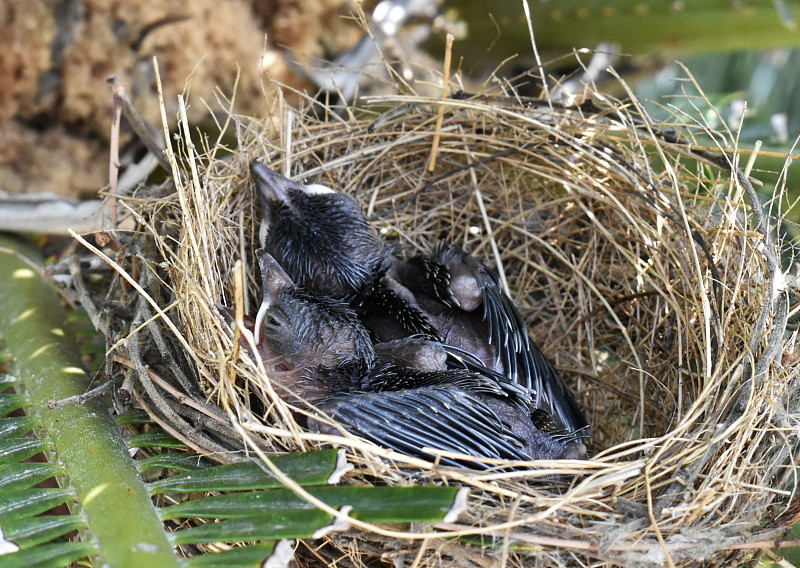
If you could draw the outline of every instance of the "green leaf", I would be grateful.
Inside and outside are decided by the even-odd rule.
[[[0,416],[5,416],[12,412],[21,408],[28,402],[27,397],[19,394],[4,394],[0,396]]]
[[[192,453],[183,452],[181,453],[166,453],[157,455],[137,461],[137,466],[140,472],[144,472],[154,469],[170,469],[180,471],[195,471],[218,465],[208,459]]]
[[[216,553],[208,553],[185,559],[182,564],[186,568],[259,568],[263,566],[265,561],[273,552],[275,546],[274,543],[259,543],[247,546],[234,548]]]
[[[275,488],[283,485],[257,462],[242,462],[207,469],[197,472],[191,472],[155,482],[150,487],[152,493],[177,492],[221,491]],[[336,466],[337,449],[312,452],[288,454],[270,457],[274,464],[283,472],[301,485],[318,485],[326,483]]]
[[[67,542],[55,544],[46,544],[2,556],[2,568],[62,568],[98,551],[96,545],[92,543],[80,542]]]
[[[348,515],[366,522],[385,523],[433,522],[442,520],[452,507],[458,488],[452,487],[346,487],[325,486],[308,488],[310,494],[336,509],[346,505],[353,508]],[[264,491],[219,495],[196,499],[163,508],[159,512],[164,520],[181,517],[200,518],[242,518],[267,516],[273,511],[287,512],[314,509],[314,505],[287,489],[273,489]]]
[[[13,463],[17,463],[33,456],[41,452],[49,445],[46,440],[31,438],[7,438],[0,441],[0,464]]]
[[[13,417],[0,418],[0,440],[9,437],[19,437],[31,430],[37,423],[32,417],[26,416],[15,416]]]
[[[558,57],[577,48],[594,48],[602,42],[615,42],[623,53],[635,55],[646,53],[670,54],[747,49],[763,49],[800,44],[795,22],[784,22],[774,0],[750,0],[746,2],[732,2],[728,0],[707,0],[692,2],[676,2],[672,0],[648,0],[644,2],[633,2],[629,0],[609,0],[590,2],[583,0],[564,0],[554,3],[549,0],[532,0],[530,4],[537,46],[542,58]],[[482,2],[449,2],[458,19],[466,21],[469,35],[467,41],[456,42],[453,57],[462,57],[473,65],[488,53],[494,62],[522,53],[531,53],[530,38],[521,1],[513,0],[496,0],[489,6]]]
[[[793,566],[798,566],[800,562],[800,547],[788,547],[783,549],[773,550],[778,558],[784,557]],[[800,523],[796,523],[791,529],[788,535],[785,537],[787,540],[792,539],[792,540],[800,538]]]
[[[249,518],[218,522],[212,522],[179,531],[172,535],[174,544],[182,544],[223,542],[232,543],[246,541],[277,540],[288,538],[309,538],[316,531],[331,524],[332,517],[316,509],[295,511],[270,511],[265,515]]]
[[[43,462],[27,462],[23,463],[18,463],[8,464],[0,466],[0,491],[5,491],[15,489],[27,489],[50,478],[63,471],[58,464]]]
[[[117,425],[144,424],[148,424],[153,422],[147,413],[141,409],[132,409],[116,416],[115,417],[115,421]]]
[[[30,489],[5,490],[0,495],[0,519],[3,523],[10,518],[30,517],[47,511],[71,499],[74,495],[73,491],[57,488],[36,488]]]
[[[187,448],[184,444],[173,437],[168,433],[160,428],[157,428],[150,431],[132,437],[127,441],[130,448],[162,448],[183,449]]]
[[[23,549],[51,541],[72,531],[86,527],[85,519],[77,515],[50,515],[21,519],[3,520],[2,527],[6,540],[13,542]]]

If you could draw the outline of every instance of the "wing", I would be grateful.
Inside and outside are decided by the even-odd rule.
[[[351,432],[377,444],[411,456],[434,460],[432,455],[421,450],[425,448],[438,449],[472,456],[516,460],[530,460],[523,448],[523,441],[507,428],[487,405],[470,395],[447,386],[433,386],[399,391],[370,393],[334,399],[320,406]],[[492,465],[441,457],[440,464],[488,470]]]
[[[395,266],[397,281],[408,290],[412,291],[421,305],[423,297],[439,303],[445,310],[444,321],[448,320],[447,310],[466,314],[480,308],[481,329],[475,329],[473,324],[466,320],[453,324],[452,330],[438,329],[446,337],[463,333],[463,337],[477,336],[489,344],[486,352],[479,358],[464,351],[457,352],[455,348],[448,353],[448,366],[475,370],[476,365],[483,368],[477,371],[482,374],[495,373],[496,381],[511,381],[532,392],[534,398],[533,405],[551,413],[567,432],[587,431],[587,421],[562,377],[529,338],[525,322],[509,296],[504,292],[498,275],[459,248],[440,241],[430,256],[417,256]],[[494,366],[500,373],[489,370],[488,366]],[[459,321],[457,317],[450,321]]]
[[[441,344],[447,355],[446,365],[451,369],[463,369],[489,380],[493,381],[502,392],[502,397],[521,408],[529,411],[534,407],[536,392],[524,385],[512,380],[506,376],[485,366],[478,357],[466,350],[447,344]]]
[[[533,341],[529,338],[524,321],[512,301],[503,290],[498,275],[488,268],[483,266],[484,277],[481,282],[483,291],[483,314],[489,330],[490,340],[498,351],[498,356],[511,379],[535,392],[534,406],[546,409],[559,420],[565,429],[571,432],[587,431],[588,424],[585,417],[561,375]]]
[[[369,392],[381,392],[414,389],[423,387],[444,386],[474,395],[488,395],[504,401],[527,413],[530,412],[532,399],[525,390],[505,378],[501,381],[494,380],[495,378],[462,368],[453,368],[444,370],[421,372],[391,363],[377,365],[371,369],[361,382],[361,390]]]
[[[488,330],[488,341],[495,348],[497,358],[509,379],[534,392],[534,406],[552,413],[568,432],[587,431],[587,421],[562,377],[529,336],[524,320],[511,299],[504,291],[497,273],[459,249],[440,242],[426,263],[428,276],[437,276],[432,284],[440,300],[451,306],[457,306],[454,293],[441,291],[443,287],[449,286],[451,270],[468,271],[473,274],[482,298],[483,318]]]
[[[580,442],[589,437],[589,427],[584,422],[584,426],[577,426],[579,421],[575,420],[576,427],[570,428],[564,426],[564,417],[556,417],[547,409],[537,404],[537,393],[532,389],[524,386],[511,380],[507,377],[485,366],[480,359],[468,351],[451,345],[441,344],[447,356],[447,368],[465,370],[486,380],[490,380],[496,387],[493,391],[483,391],[495,396],[516,407],[527,412],[533,425],[557,443],[566,444],[573,442]],[[563,384],[561,377],[544,356],[540,353],[543,364],[548,365],[559,381]],[[574,404],[574,399],[565,384],[566,399]],[[574,410],[583,419],[582,411],[576,405]],[[538,350],[534,344],[533,349]]]

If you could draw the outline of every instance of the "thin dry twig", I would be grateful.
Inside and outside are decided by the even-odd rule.
[[[432,172],[435,168],[438,149],[441,136],[441,131],[444,115],[445,106],[440,104],[435,126],[434,133],[431,145],[430,157],[428,165],[428,171]],[[446,46],[444,62],[444,69],[442,83],[442,98],[446,97],[449,87],[450,69],[454,36],[448,32],[446,39]]]
[[[112,118],[110,140],[109,165],[109,212],[112,230],[115,230],[118,222],[117,217],[117,183],[120,166],[119,151],[120,124],[123,101],[125,94],[125,90],[124,85],[112,78],[108,81],[111,83],[113,92],[113,101]]]

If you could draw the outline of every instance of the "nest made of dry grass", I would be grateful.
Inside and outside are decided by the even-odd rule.
[[[122,272],[142,286],[139,292],[116,282],[110,291],[133,330],[110,338],[119,356],[137,372],[128,386],[157,421],[192,447],[225,462],[248,453],[303,450],[331,441],[347,449],[356,468],[347,477],[352,483],[459,483],[473,488],[468,509],[457,524],[439,524],[426,533],[382,529],[356,522],[358,533],[326,537],[355,563],[406,556],[422,565],[640,565],[651,563],[724,565],[752,554],[753,542],[776,537],[797,518],[790,483],[796,446],[798,359],[793,356],[794,336],[786,331],[789,294],[778,264],[777,247],[748,178],[737,169],[737,156],[694,151],[689,144],[702,125],[676,132],[654,127],[634,105],[607,100],[564,106],[545,100],[521,99],[513,95],[464,95],[443,99],[395,95],[372,100],[369,108],[303,114],[277,107],[272,121],[229,116],[239,147],[230,153],[216,140],[191,141],[184,121],[180,156],[171,155],[176,193],[148,187],[123,203],[138,225],[126,241]],[[411,250],[429,251],[439,238],[459,244],[502,274],[537,343],[563,373],[592,424],[594,454],[585,461],[539,462],[512,474],[448,469],[381,449],[353,437],[327,438],[302,431],[258,364],[250,359],[214,307],[216,302],[253,314],[260,288],[254,258],[259,216],[248,174],[248,161],[254,157],[307,182],[323,183],[354,195],[386,237]],[[442,536],[483,534],[485,549]],[[567,490],[552,491],[546,483],[555,478],[572,480]],[[251,411],[253,396],[268,406],[264,416]]]

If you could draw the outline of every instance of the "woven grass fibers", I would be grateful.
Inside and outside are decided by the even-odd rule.
[[[468,508],[457,522],[412,531],[383,529],[357,523],[355,532],[325,537],[355,564],[402,561],[416,565],[541,566],[731,565],[758,556],[750,543],[777,537],[796,520],[791,467],[796,447],[798,361],[788,329],[789,291],[778,262],[778,246],[748,178],[738,168],[738,157],[694,150],[690,144],[703,128],[674,131],[653,126],[633,105],[600,99],[566,107],[544,100],[482,95],[436,99],[395,95],[372,100],[369,108],[328,114],[326,120],[278,108],[271,122],[231,116],[239,147],[230,155],[210,141],[198,152],[183,133],[181,156],[174,156],[176,195],[128,202],[155,247],[150,293],[175,323],[150,333],[180,352],[195,376],[145,383],[137,393],[150,412],[194,448],[221,457],[245,436],[253,452],[304,450],[330,441],[347,448],[356,467],[346,478],[353,483],[459,483],[472,488]],[[259,287],[255,258],[259,215],[247,164],[254,157],[307,183],[322,183],[355,195],[384,237],[411,251],[429,251],[440,238],[458,244],[501,273],[535,340],[565,376],[592,425],[593,448],[586,461],[539,462],[515,472],[453,470],[384,450],[350,436],[328,438],[302,431],[267,379],[215,311],[215,301],[254,314]],[[254,397],[265,403],[266,413],[252,411]],[[150,306],[139,313],[141,322],[156,314]],[[569,481],[566,489],[552,490],[554,479]],[[445,536],[476,535],[471,542]],[[135,362],[147,356],[127,353]],[[215,428],[196,426],[210,420]]]

